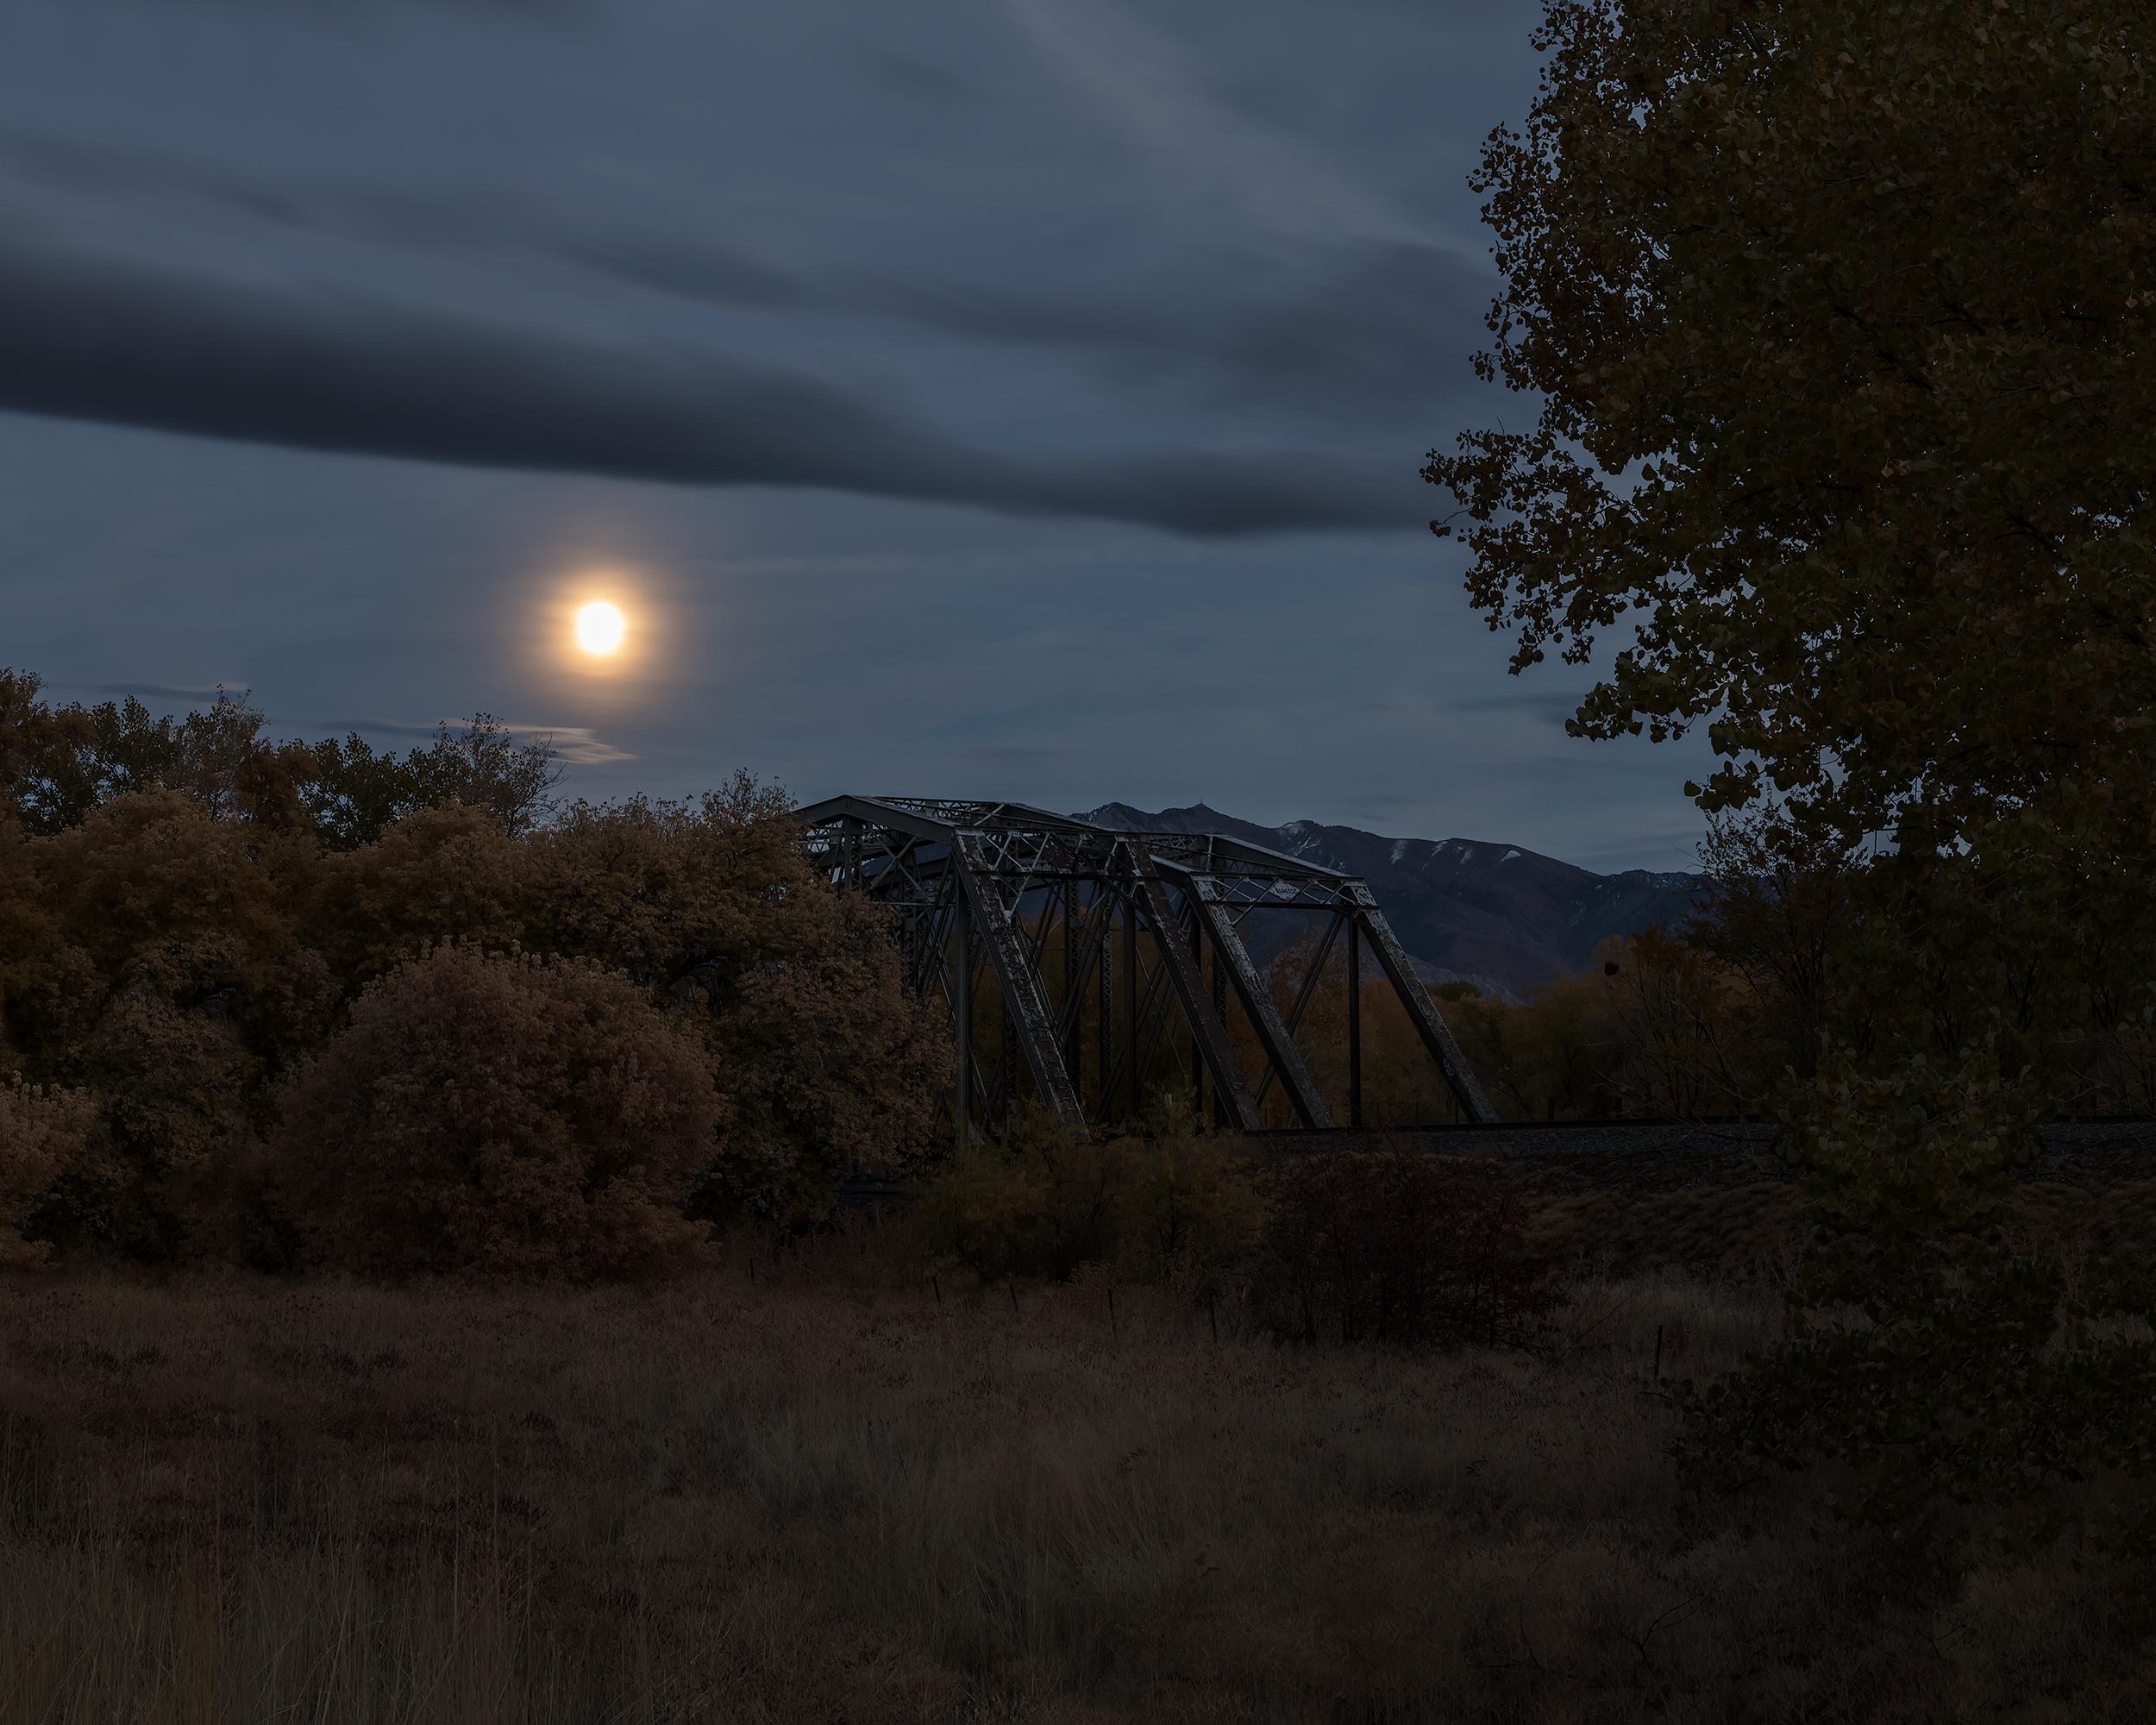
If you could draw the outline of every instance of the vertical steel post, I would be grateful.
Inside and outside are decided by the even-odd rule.
[[[999,1132],[1008,1137],[1015,1079],[1012,1057],[1014,1036],[1012,1019],[1007,994],[999,987],[999,1025],[996,1069],[996,1114]]]
[[[952,881],[956,944],[953,1006],[956,1034],[956,1073],[955,1123],[957,1146],[962,1152],[968,1147],[969,1132],[969,1108],[972,1074],[971,1026],[972,1015],[969,914],[965,893]]]
[[[1099,917],[1099,988],[1097,1033],[1098,1101],[1100,1119],[1105,1121],[1112,1116],[1114,1100],[1111,1089],[1112,1047],[1112,993],[1113,972],[1111,923],[1113,906],[1106,881],[1095,881],[1094,890]]]
[[[1226,982],[1221,962],[1221,956],[1216,944],[1213,955],[1211,982],[1212,996],[1215,1016],[1225,1028],[1226,1025]],[[1223,1128],[1228,1124],[1227,1102],[1222,1085],[1216,1080],[1213,1088],[1213,1123],[1216,1130]]]
[[[1359,921],[1351,917],[1348,920],[1346,957],[1348,977],[1347,1026],[1350,1125],[1358,1129],[1363,1126],[1360,968],[1361,964]]]
[[[1124,975],[1124,1044],[1126,1066],[1130,1117],[1135,1119],[1142,1108],[1142,1082],[1138,1068],[1139,1051],[1139,1010],[1138,943],[1138,900],[1135,893],[1124,899],[1122,950]]]
[[[1193,1025],[1190,1039],[1190,1061],[1194,1118],[1201,1120],[1205,1106],[1205,1065],[1201,1039]],[[1190,932],[1191,949],[1194,965],[1202,979],[1204,959],[1202,919],[1197,915],[1194,903]]]
[[[1065,1063],[1075,1089],[1079,1084],[1081,1070],[1082,1001],[1078,998],[1079,981],[1076,940],[1077,883],[1072,880],[1065,881],[1062,896],[1063,979],[1058,999],[1058,1009],[1068,1015],[1068,1040],[1064,1053]]]

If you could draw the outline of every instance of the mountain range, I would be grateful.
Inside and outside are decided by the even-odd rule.
[[[1517,1000],[1542,983],[1585,970],[1601,939],[1683,919],[1696,900],[1702,878],[1694,873],[1633,870],[1603,875],[1514,845],[1476,840],[1396,838],[1349,827],[1298,821],[1271,828],[1227,815],[1200,804],[1150,812],[1112,802],[1078,817],[1115,829],[1219,833],[1363,879],[1399,938],[1428,982],[1466,979],[1487,993]]]

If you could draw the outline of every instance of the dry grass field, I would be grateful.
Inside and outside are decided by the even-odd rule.
[[[2147,1590],[2078,1552],[2002,1566],[1969,1538],[1937,1571],[1882,1540],[1816,1528],[1798,1499],[1687,1507],[1664,1452],[1673,1418],[1648,1387],[1658,1327],[1665,1374],[1711,1374],[1772,1332],[1777,1308],[1760,1292],[1666,1277],[1582,1283],[1547,1358],[1282,1348],[1152,1289],[1092,1282],[1031,1292],[924,1286],[871,1244],[838,1242],[779,1266],[740,1258],[699,1283],[647,1292],[534,1292],[20,1277],[0,1296],[0,1717],[11,1722],[507,1722],[1509,1720],[2128,1720],[2156,1716]]]

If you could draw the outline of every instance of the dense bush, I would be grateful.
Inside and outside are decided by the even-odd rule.
[[[17,1081],[0,1081],[0,1269],[41,1262],[50,1253],[49,1245],[24,1239],[22,1229],[39,1198],[80,1158],[88,1144],[97,1113],[91,1098],[79,1093],[26,1085]]]
[[[321,856],[312,873],[308,903],[308,935],[347,991],[354,991],[405,957],[445,941],[467,941],[505,950],[525,935],[532,906],[526,853],[487,811],[470,806],[451,805],[417,811],[365,847]]]
[[[1921,1055],[1864,1057],[1829,1047],[1813,1078],[1786,1098],[1784,1152],[1804,1169],[1813,1200],[1809,1245],[1788,1296],[1784,1338],[1705,1388],[1683,1382],[1673,1392],[1685,1424],[1677,1453],[1695,1484],[1734,1491],[1770,1471],[1806,1472],[1833,1513],[1921,1536],[1937,1521],[1942,1502],[1984,1505],[2002,1537],[2037,1544],[2063,1530],[2056,1489],[2099,1476],[2115,1487],[2156,1474],[2156,1447],[2146,1416],[2156,1388],[2156,1349],[2146,1326],[2156,1303],[2145,1266],[2103,1257],[2076,1265],[2069,1253],[2007,1226],[2010,1172],[2033,1153],[2034,1107],[2026,1078],[2004,1073],[1989,1048],[1947,1063]],[[2109,1538],[2156,1549],[2156,1516],[2145,1491],[2112,1490]]]
[[[2156,1552],[2156,1500],[2132,1484],[2156,1475],[2156,1443],[2147,1418],[2156,1393],[2156,1343],[2116,1321],[2147,1316],[2146,1272],[2109,1264],[2075,1277],[2058,1255],[2020,1246],[1996,1224],[1939,1233],[1883,1259],[1876,1236],[1858,1226],[1828,1225],[1792,1301],[1788,1337],[1703,1388],[1683,1382],[1674,1392],[1686,1424],[1676,1453],[1695,1482],[1734,1491],[1770,1472],[1808,1471],[1829,1512],[1871,1526],[1927,1528],[1943,1501],[1984,1507],[2002,1540],[2034,1546],[2065,1529],[2059,1489],[2094,1477],[2105,1480],[2109,1524],[2091,1529],[2101,1539]]]
[[[0,1070],[85,1093],[96,1113],[83,1151],[36,1196],[28,1225],[36,1239],[161,1264],[215,1257],[270,1265],[290,1261],[299,1243],[275,1201],[285,1136],[272,1133],[277,1099],[298,1066],[323,1049],[372,983],[443,942],[594,962],[669,1014],[729,1104],[682,1204],[699,1225],[748,1215],[795,1228],[827,1218],[847,1172],[902,1173],[923,1155],[948,1070],[949,1039],[929,1005],[906,991],[883,915],[830,890],[810,865],[784,794],[745,777],[697,802],[557,806],[548,794],[557,774],[544,743],[519,743],[486,716],[403,757],[376,755],[358,739],[306,747],[268,742],[259,711],[229,697],[184,720],[154,718],[135,702],[88,708],[45,703],[34,678],[0,671]]]
[[[655,1011],[642,988],[586,963],[487,955],[470,946],[449,946],[403,963],[354,1003],[349,1025],[298,1075],[283,1104],[278,1143],[293,1214],[309,1259],[372,1272],[467,1272],[581,1278],[651,1275],[680,1262],[701,1232],[681,1215],[682,1199],[711,1158],[719,1104],[699,1038],[678,1018]]]
[[[924,1188],[913,1221],[929,1253],[993,1280],[1023,1275],[1065,1278],[1086,1263],[1108,1263],[1131,1278],[1172,1283],[1194,1295],[1240,1294],[1261,1327],[1294,1340],[1520,1346],[1534,1344],[1556,1298],[1549,1260],[1530,1244],[1524,1184],[1505,1164],[1407,1151],[1326,1152],[1258,1164],[1188,1129],[1099,1145],[1036,1118],[1018,1123],[1004,1145],[978,1144],[953,1157]]]
[[[1022,1275],[1067,1278],[1082,1264],[1106,1259],[1115,1251],[1117,1197],[1127,1181],[1128,1146],[1118,1141],[1097,1145],[1081,1131],[1060,1126],[1042,1114],[1027,1114],[1015,1120],[1002,1144],[977,1142],[957,1151],[925,1185],[916,1219],[920,1239],[930,1253],[991,1280]]]
[[[1278,1334],[1300,1339],[1518,1346],[1534,1343],[1555,1300],[1548,1261],[1526,1237],[1526,1207],[1520,1177],[1506,1164],[1401,1150],[1287,1156],[1265,1169],[1257,1182],[1265,1206],[1265,1222],[1248,1269],[1250,1298],[1257,1318]]]
[[[1194,1293],[1213,1294],[1243,1265],[1263,1222],[1263,1207],[1246,1163],[1232,1155],[1220,1139],[1181,1131],[1131,1141],[1125,1149],[1115,1204],[1119,1263],[1137,1279],[1177,1283]]]
[[[1847,1220],[1966,1221],[1996,1208],[2004,1195],[2010,1170],[2027,1164],[2040,1146],[2034,1126],[2042,1113],[2028,1078],[2002,1071],[1994,1046],[1967,1050],[1951,1061],[1921,1053],[1868,1059],[1846,1046],[1828,1045],[1810,1080],[1790,1086],[1775,1106],[1783,1128],[1777,1143],[1783,1157],[1805,1170],[1812,1190],[1835,1214]]]
[[[932,1257],[968,1268],[987,1280],[1025,1275],[1066,1279],[1084,1264],[1112,1263],[1131,1279],[1177,1283],[1194,1291],[1213,1289],[1246,1254],[1260,1224],[1261,1207],[1244,1169],[1219,1140],[1199,1137],[1187,1122],[1156,1121],[1156,1135],[1094,1143],[1085,1134],[1034,1113],[1018,1119],[1002,1144],[978,1143],[951,1157],[924,1186],[914,1220],[919,1240]]]
[[[223,1161],[247,1153],[266,1124],[270,1089],[291,1059],[328,1032],[335,994],[329,975],[303,938],[300,900],[309,856],[305,842],[214,816],[197,796],[152,788],[121,795],[96,808],[80,825],[16,846],[16,866],[4,877],[21,944],[0,981],[0,1020],[22,1067],[34,1080],[81,1088],[95,1098],[97,1117],[87,1151],[39,1206],[38,1230],[59,1242],[106,1240],[140,1258],[167,1260],[202,1251],[201,1186],[222,1178]]]
[[[531,840],[530,943],[547,951],[585,956],[624,973],[698,1019],[730,1107],[716,1162],[692,1201],[694,1213],[715,1222],[749,1217],[787,1229],[827,1220],[844,1175],[903,1176],[931,1149],[937,1098],[947,1082],[950,1042],[937,1009],[905,987],[884,912],[861,898],[831,892],[808,865],[784,794],[738,774],[727,789],[685,804],[636,800],[603,808],[576,803]]]

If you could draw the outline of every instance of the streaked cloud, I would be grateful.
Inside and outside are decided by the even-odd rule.
[[[502,727],[520,742],[548,743],[562,762],[577,766],[602,766],[636,760],[637,756],[601,738],[592,727],[503,721]],[[431,742],[445,726],[454,734],[468,724],[468,716],[428,724],[366,718],[342,720],[308,728],[342,734],[355,732],[363,737],[408,737]]]
[[[222,693],[237,698],[246,694],[248,686],[243,680],[213,681],[206,685],[182,685],[158,682],[131,682],[97,685],[94,692],[102,694],[159,701],[213,700]]]
[[[1325,151],[1245,118],[1217,97],[1191,49],[1112,0],[1089,0],[1079,6],[1052,0],[1003,0],[1007,14],[1033,42],[1044,62],[1086,96],[1104,123],[1131,144],[1153,182],[1175,186],[1188,205],[1225,202],[1247,221],[1299,239],[1336,242],[1445,247],[1452,241],[1328,157]],[[1466,254],[1481,264],[1479,250]]]

